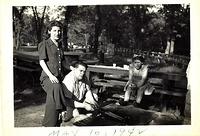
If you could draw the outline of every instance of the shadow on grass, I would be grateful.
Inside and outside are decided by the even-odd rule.
[[[37,89],[32,90],[32,93],[28,94],[18,93],[20,94],[15,94],[14,99],[14,110],[16,110],[27,107],[33,105],[33,106],[40,105],[44,104],[46,99],[46,94],[40,87],[39,89],[35,90]]]

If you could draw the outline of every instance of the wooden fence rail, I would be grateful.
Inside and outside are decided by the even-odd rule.
[[[185,66],[187,66],[190,60],[190,58],[186,56],[178,55],[171,54],[167,54],[159,52],[154,52],[146,51],[138,50],[127,48],[119,47],[115,47],[114,49],[114,53],[115,55],[119,55],[125,57],[131,57],[135,55],[141,55],[145,57],[145,58],[160,59],[165,60],[163,61],[171,62],[177,64],[181,64]]]

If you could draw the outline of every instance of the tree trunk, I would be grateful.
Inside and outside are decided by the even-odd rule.
[[[44,17],[46,9],[46,6],[44,6],[43,13],[42,12],[42,17],[40,18],[37,11],[37,7],[33,7],[32,5],[32,10],[34,15],[35,27],[36,35],[37,39],[37,43],[41,42],[42,40],[42,31],[44,24]]]
[[[21,31],[20,33],[21,30],[19,30],[16,37],[16,49],[17,51],[20,47],[20,35]]]
[[[63,45],[66,51],[68,48],[68,35],[67,37],[68,31],[68,25],[72,16],[72,15],[76,10],[77,7],[75,6],[66,6],[65,9],[66,10],[65,13],[65,17],[63,27]]]
[[[16,36],[15,41],[14,39],[15,44],[15,48],[18,50],[19,49],[21,44],[20,40],[21,30],[22,32],[23,20],[23,16],[24,10],[27,8],[24,6],[22,6],[21,10],[17,9],[19,8],[13,7],[13,13],[16,19],[15,20],[15,24],[13,25],[17,25],[12,27],[14,27],[15,35],[13,36]]]
[[[46,6],[44,6],[44,7],[41,19],[39,19],[40,21],[39,26],[38,37],[38,41],[41,42],[42,40],[42,34],[43,30],[42,32],[44,24],[44,19],[46,8]]]
[[[134,5],[136,6],[130,6],[130,14],[132,18],[133,30],[134,35],[135,33],[134,39],[135,37],[135,47],[133,48],[138,49],[142,49],[142,47],[140,46],[142,46],[141,42],[143,42],[142,40],[142,36],[143,36],[141,32],[141,30],[145,25],[145,21],[144,21],[146,17],[146,9],[147,7],[143,5],[142,8],[138,5]]]
[[[98,51],[99,43],[98,39],[101,31],[101,15],[100,8],[101,7],[97,6],[95,8],[96,13],[95,16],[95,42],[94,40],[95,43],[93,49],[94,49],[94,53],[97,53]]]
[[[169,39],[168,41],[167,39],[167,46],[165,50],[165,54],[170,54],[171,56],[174,52],[174,40],[173,39]]]

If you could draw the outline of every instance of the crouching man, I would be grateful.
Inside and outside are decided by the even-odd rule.
[[[129,70],[129,79],[127,83],[124,88],[125,93],[124,100],[119,101],[120,105],[127,105],[131,95],[132,93],[136,98],[136,102],[135,100],[134,105],[137,106],[141,101],[144,93],[153,93],[151,92],[155,89],[147,82],[148,68],[148,66],[146,65],[144,65],[144,58],[141,56],[135,56],[137,57],[133,57],[132,62],[130,65]]]
[[[92,93],[89,82],[86,76],[85,75],[87,67],[87,66],[85,63],[81,62],[76,62],[73,67],[71,72],[66,75],[63,81],[63,91],[66,98],[66,111],[64,117],[64,121],[67,121],[73,117],[79,116],[79,114],[82,114],[81,111],[94,111],[98,106],[97,102],[98,98],[96,94]]]

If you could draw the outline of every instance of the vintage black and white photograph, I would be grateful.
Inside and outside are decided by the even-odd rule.
[[[190,46],[190,4],[184,4],[130,4],[106,5],[36,6],[12,6],[12,12],[13,34],[13,77],[14,127],[53,127],[82,126],[128,126],[151,125],[191,125],[190,72],[191,49]]]

